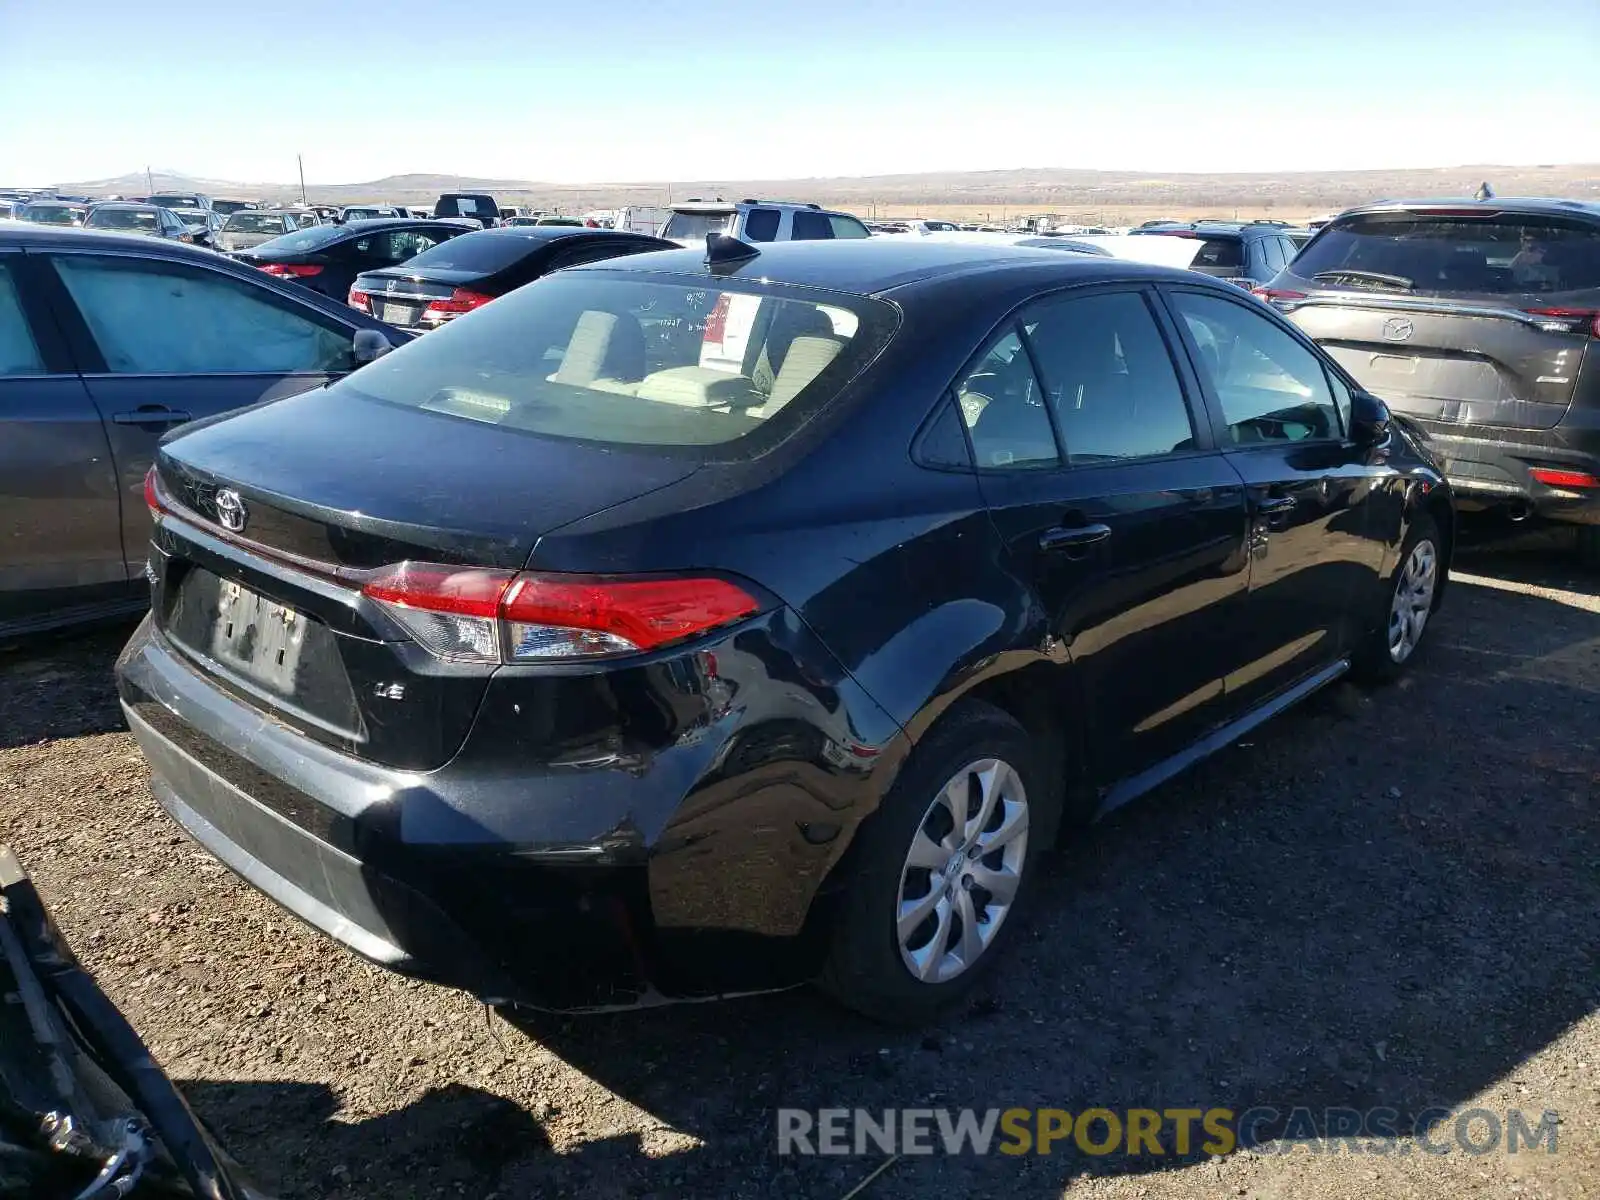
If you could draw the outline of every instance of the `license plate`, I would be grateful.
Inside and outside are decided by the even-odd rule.
[[[211,638],[211,654],[214,659],[283,694],[292,694],[309,623],[303,615],[229,580],[220,580],[216,615]]]
[[[392,324],[406,326],[414,324],[417,318],[418,309],[415,305],[385,302],[381,306],[380,319]]]

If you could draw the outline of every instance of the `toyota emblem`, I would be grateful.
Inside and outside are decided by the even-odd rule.
[[[222,488],[217,491],[214,502],[219,522],[223,528],[233,532],[240,532],[245,528],[248,518],[248,511],[240,495],[232,488]]]
[[[1385,321],[1382,327],[1382,335],[1387,340],[1396,342],[1405,341],[1412,337],[1414,330],[1413,322],[1407,318],[1394,317]]]

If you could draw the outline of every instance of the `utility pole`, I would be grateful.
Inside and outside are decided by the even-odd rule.
[[[297,163],[299,171],[300,186],[302,201],[302,206],[308,203],[307,199],[303,166],[303,159],[301,155],[297,153]]]
[[[148,165],[146,169],[148,194],[154,194],[153,179],[150,167]]]

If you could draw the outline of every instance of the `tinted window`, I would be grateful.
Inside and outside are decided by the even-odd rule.
[[[547,244],[544,240],[493,231],[467,233],[421,251],[409,263],[419,269],[452,270],[488,274],[503,270]]]
[[[1257,238],[1256,248],[1261,270],[1265,272],[1262,278],[1268,278],[1281,270],[1284,265],[1284,259],[1276,236]]]
[[[1154,318],[1141,294],[1114,293],[1057,302],[1034,310],[1023,322],[1048,400],[1053,407],[1069,464],[1082,464],[1192,450],[1193,429],[1178,377]]]
[[[84,317],[110,372],[167,374],[320,372],[349,369],[351,334],[321,324],[276,303],[259,288],[220,273],[168,263],[63,254],[55,260],[59,274]]]
[[[22,215],[25,220],[35,223],[66,226],[73,226],[81,224],[85,215],[85,210],[79,207],[64,205],[47,205],[34,203],[27,206]]]
[[[853,217],[842,215],[829,215],[828,220],[831,226],[834,238],[863,238],[871,235],[862,222]]]
[[[1434,216],[1405,212],[1352,217],[1333,224],[1301,253],[1295,264],[1295,275],[1329,285],[1400,294],[1521,294],[1600,289],[1600,228],[1565,219],[1511,214],[1466,217]]]
[[[1029,468],[1060,465],[1057,446],[1044,403],[1044,394],[1017,332],[1013,330],[998,338],[956,388],[956,399],[968,427],[977,466],[988,469]]]
[[[835,235],[832,223],[825,214],[809,210],[795,210],[792,215],[792,239],[797,240],[815,240],[832,239]]]
[[[950,397],[946,395],[922,432],[916,444],[914,455],[918,462],[931,467],[950,469],[970,470],[972,465],[971,457],[959,410]]]
[[[745,216],[744,235],[745,240],[759,242],[771,242],[777,237],[781,214],[777,209],[757,208],[748,211]]]
[[[1207,239],[1191,263],[1193,269],[1231,270],[1241,268],[1244,264],[1243,240],[1235,237]]]
[[[347,231],[335,226],[314,225],[308,228],[273,239],[257,247],[254,253],[264,257],[303,254],[323,249],[347,236]]]
[[[776,419],[778,431],[793,428],[830,399],[878,349],[893,327],[893,310],[880,302],[806,289],[803,299],[775,295],[771,286],[677,282],[637,274],[581,271],[554,273],[378,360],[338,387],[384,402],[499,426],[511,431],[618,445],[700,447],[738,442]]]
[[[245,210],[230,215],[225,222],[223,228],[231,232],[239,232],[262,233],[267,232],[282,233],[284,226],[284,219],[280,214]]]
[[[1199,368],[1217,395],[1234,444],[1339,437],[1343,430],[1323,365],[1313,353],[1252,306],[1192,292],[1176,292],[1172,298],[1199,350]]]
[[[0,262],[0,376],[32,375],[45,373],[44,363],[23,312],[16,284],[9,267]]]
[[[1293,238],[1288,236],[1282,236],[1279,240],[1280,250],[1283,256],[1285,268],[1292,263],[1298,253],[1299,246]]]
[[[110,209],[101,207],[92,211],[85,223],[86,227],[110,230],[118,230],[150,233],[162,227],[162,209]]]

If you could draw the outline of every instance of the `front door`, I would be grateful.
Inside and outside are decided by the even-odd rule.
[[[1172,288],[1166,291],[1215,412],[1216,436],[1229,463],[1245,480],[1251,517],[1250,648],[1225,680],[1234,712],[1254,707],[1348,654],[1349,614],[1365,612],[1361,600],[1375,593],[1385,545],[1375,534],[1372,499],[1378,482],[1361,453],[1347,439],[1348,391],[1326,370],[1319,356],[1258,303],[1206,291]]]
[[[126,601],[131,593],[121,551],[119,496],[110,448],[98,413],[38,293],[34,260],[18,252],[0,252],[0,627],[20,628],[30,621],[68,616],[71,609]]]
[[[1036,303],[996,337],[957,390],[987,501],[1016,572],[1031,586],[1050,623],[1047,649],[1072,672],[1091,726],[1084,737],[1096,781],[1104,785],[1138,773],[1184,748],[1224,718],[1222,679],[1236,656],[1247,595],[1246,515],[1243,482],[1215,447],[1189,371],[1168,352],[1176,336],[1149,289],[1128,288],[1079,293]]]
[[[83,366],[85,382],[107,430],[121,494],[121,552],[130,573],[142,573],[150,527],[142,484],[162,435],[180,424],[319,387],[352,367],[352,330],[329,316],[233,274],[190,263],[140,256],[60,251],[49,255],[56,310]]]

